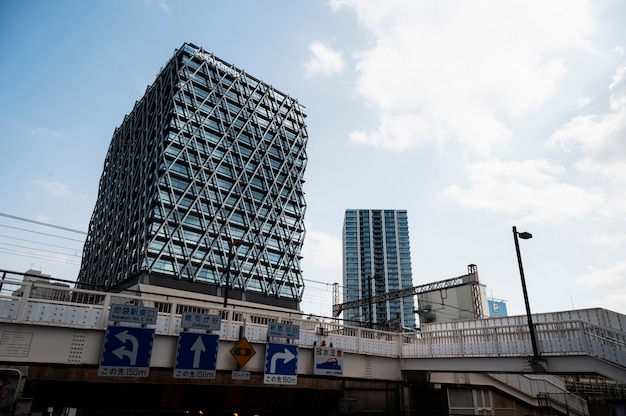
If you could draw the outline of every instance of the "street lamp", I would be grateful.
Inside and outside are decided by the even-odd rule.
[[[524,298],[527,317],[530,333],[533,352],[533,356],[530,363],[532,368],[542,368],[540,364],[541,360],[538,349],[534,324],[533,323],[530,308],[527,290],[520,251],[518,237],[522,239],[528,239],[532,238],[532,234],[525,232],[517,232],[516,226],[512,227],[518,263],[522,286]]]
[[[369,275],[367,276],[368,280],[368,301],[369,313],[368,311],[369,328],[371,329],[373,328],[372,307],[373,290],[372,285],[372,280],[375,279],[379,279],[384,278],[384,275],[380,274],[376,274],[374,275]]]
[[[236,253],[234,249],[244,244],[244,241],[240,240],[231,240],[229,246],[229,253],[226,272],[226,279],[224,291],[224,298],[223,307],[225,308],[227,307],[229,287],[230,287],[230,278],[231,264],[234,257]]]

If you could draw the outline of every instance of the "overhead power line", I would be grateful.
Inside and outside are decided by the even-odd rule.
[[[73,265],[78,266],[81,264],[68,258],[63,259],[58,257],[44,255],[37,253],[32,253],[14,250],[7,250],[0,248],[0,253],[2,253],[33,259],[43,260],[50,261],[57,263]]]
[[[33,220],[25,218],[4,213],[0,213],[0,216],[26,222],[58,229],[66,231],[80,234],[87,235],[87,233],[83,231],[65,227],[55,225],[43,222]]]
[[[0,227],[3,227],[17,230],[22,231],[33,233],[41,235],[63,239],[83,243],[83,240],[75,239],[58,235],[40,232],[26,229],[17,227],[10,226],[2,224],[0,224]]]
[[[82,249],[78,249],[74,247],[69,247],[61,246],[54,244],[43,243],[38,241],[31,240],[5,235],[0,235],[0,237],[31,243],[41,245],[53,247],[63,249],[74,251],[78,253],[78,252],[82,252]]]

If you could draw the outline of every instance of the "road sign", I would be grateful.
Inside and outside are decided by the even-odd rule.
[[[282,323],[270,322],[268,325],[268,337],[277,337],[293,339],[298,339],[300,327],[297,325],[286,324]]]
[[[147,377],[149,373],[149,367],[154,336],[154,329],[150,328],[127,327],[117,326],[109,326],[106,331],[98,375],[103,376],[140,377]]]
[[[212,334],[204,334],[185,332],[179,334],[173,378],[206,379],[215,379],[216,367],[219,336]]]
[[[290,344],[266,343],[266,355],[264,379],[264,384],[286,384],[293,385],[297,384],[297,369],[298,345]]]
[[[181,327],[184,328],[190,328],[208,330],[220,330],[221,324],[221,316],[199,313],[186,312],[182,314]]]
[[[240,367],[242,367],[254,356],[256,352],[252,346],[245,337],[244,337],[235,344],[230,350],[231,354],[235,359]]]
[[[324,375],[343,376],[343,351],[338,349],[326,347],[314,347],[314,375]]]
[[[151,307],[143,307],[132,305],[112,304],[110,308],[109,317],[109,321],[120,322],[129,322],[145,324],[156,324],[158,312],[157,308]]]

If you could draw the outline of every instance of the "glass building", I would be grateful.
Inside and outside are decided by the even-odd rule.
[[[305,232],[303,219],[306,207],[302,187],[307,158],[306,153],[307,136],[304,109],[296,100],[196,46],[187,43],[177,50],[114,133],[105,161],[96,204],[91,218],[78,279],[83,286],[94,285],[114,290],[145,283],[222,296],[225,288],[231,298],[297,309],[303,293],[300,257]]]
[[[366,300],[375,295],[413,287],[411,267],[407,210],[374,210],[350,209],[345,212],[343,231],[343,302]],[[412,296],[374,304],[369,302],[357,309],[346,309],[343,313],[347,324],[396,329],[415,327],[414,303]]]

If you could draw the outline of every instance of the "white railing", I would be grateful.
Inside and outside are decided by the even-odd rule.
[[[405,337],[403,348],[403,356],[454,357],[512,357],[533,355],[529,329],[525,317],[510,317],[505,320],[499,318],[426,325],[423,331],[415,336]],[[590,319],[598,324],[582,320],[557,320],[551,323],[545,320],[546,315],[554,316],[559,314],[539,314],[538,323],[535,324],[538,346],[542,356],[567,356],[582,355],[598,358],[626,368],[626,331],[600,325],[598,320]],[[579,311],[586,317],[593,311],[598,315],[611,314],[620,315],[601,309]],[[619,315],[620,319],[626,323],[625,316]]]
[[[310,319],[298,312],[259,310],[234,304],[224,309],[220,303],[173,296],[158,296],[116,293],[73,288],[38,280],[22,282],[23,275],[0,270],[0,322],[70,327],[104,330],[108,324],[108,311],[111,304],[128,304],[157,307],[158,315],[155,330],[157,334],[177,336],[181,329],[180,321],[183,312],[188,311],[208,313],[223,316],[219,333],[220,339],[236,341],[242,333],[250,342],[265,342],[267,338],[267,326],[271,321],[300,325],[300,338],[293,342],[304,347],[311,347],[325,339],[327,344],[348,352],[381,356],[406,358],[523,357],[532,355],[529,330],[524,317],[509,317],[424,325],[420,333],[397,333],[344,325],[332,319]],[[626,369],[626,316],[602,309],[587,310],[537,315],[536,330],[541,356],[585,355],[601,359]]]
[[[225,309],[221,303],[173,296],[105,292],[62,286],[40,281],[22,281],[20,273],[4,272],[0,270],[0,322],[105,330],[109,323],[108,312],[111,304],[123,304],[156,307],[158,311],[157,321],[154,326],[156,334],[176,336],[181,332],[182,312],[198,312],[222,316],[222,323],[218,334],[222,340],[235,341],[239,339],[243,328],[243,335],[251,342],[267,342],[267,324],[274,322],[297,324],[300,328],[300,338],[293,342],[304,347],[312,347],[323,340],[337,348],[350,352],[395,357],[401,355],[401,336],[395,333],[351,326],[340,325],[331,319],[326,320],[308,318],[299,311],[294,312],[263,310],[231,304]]]

